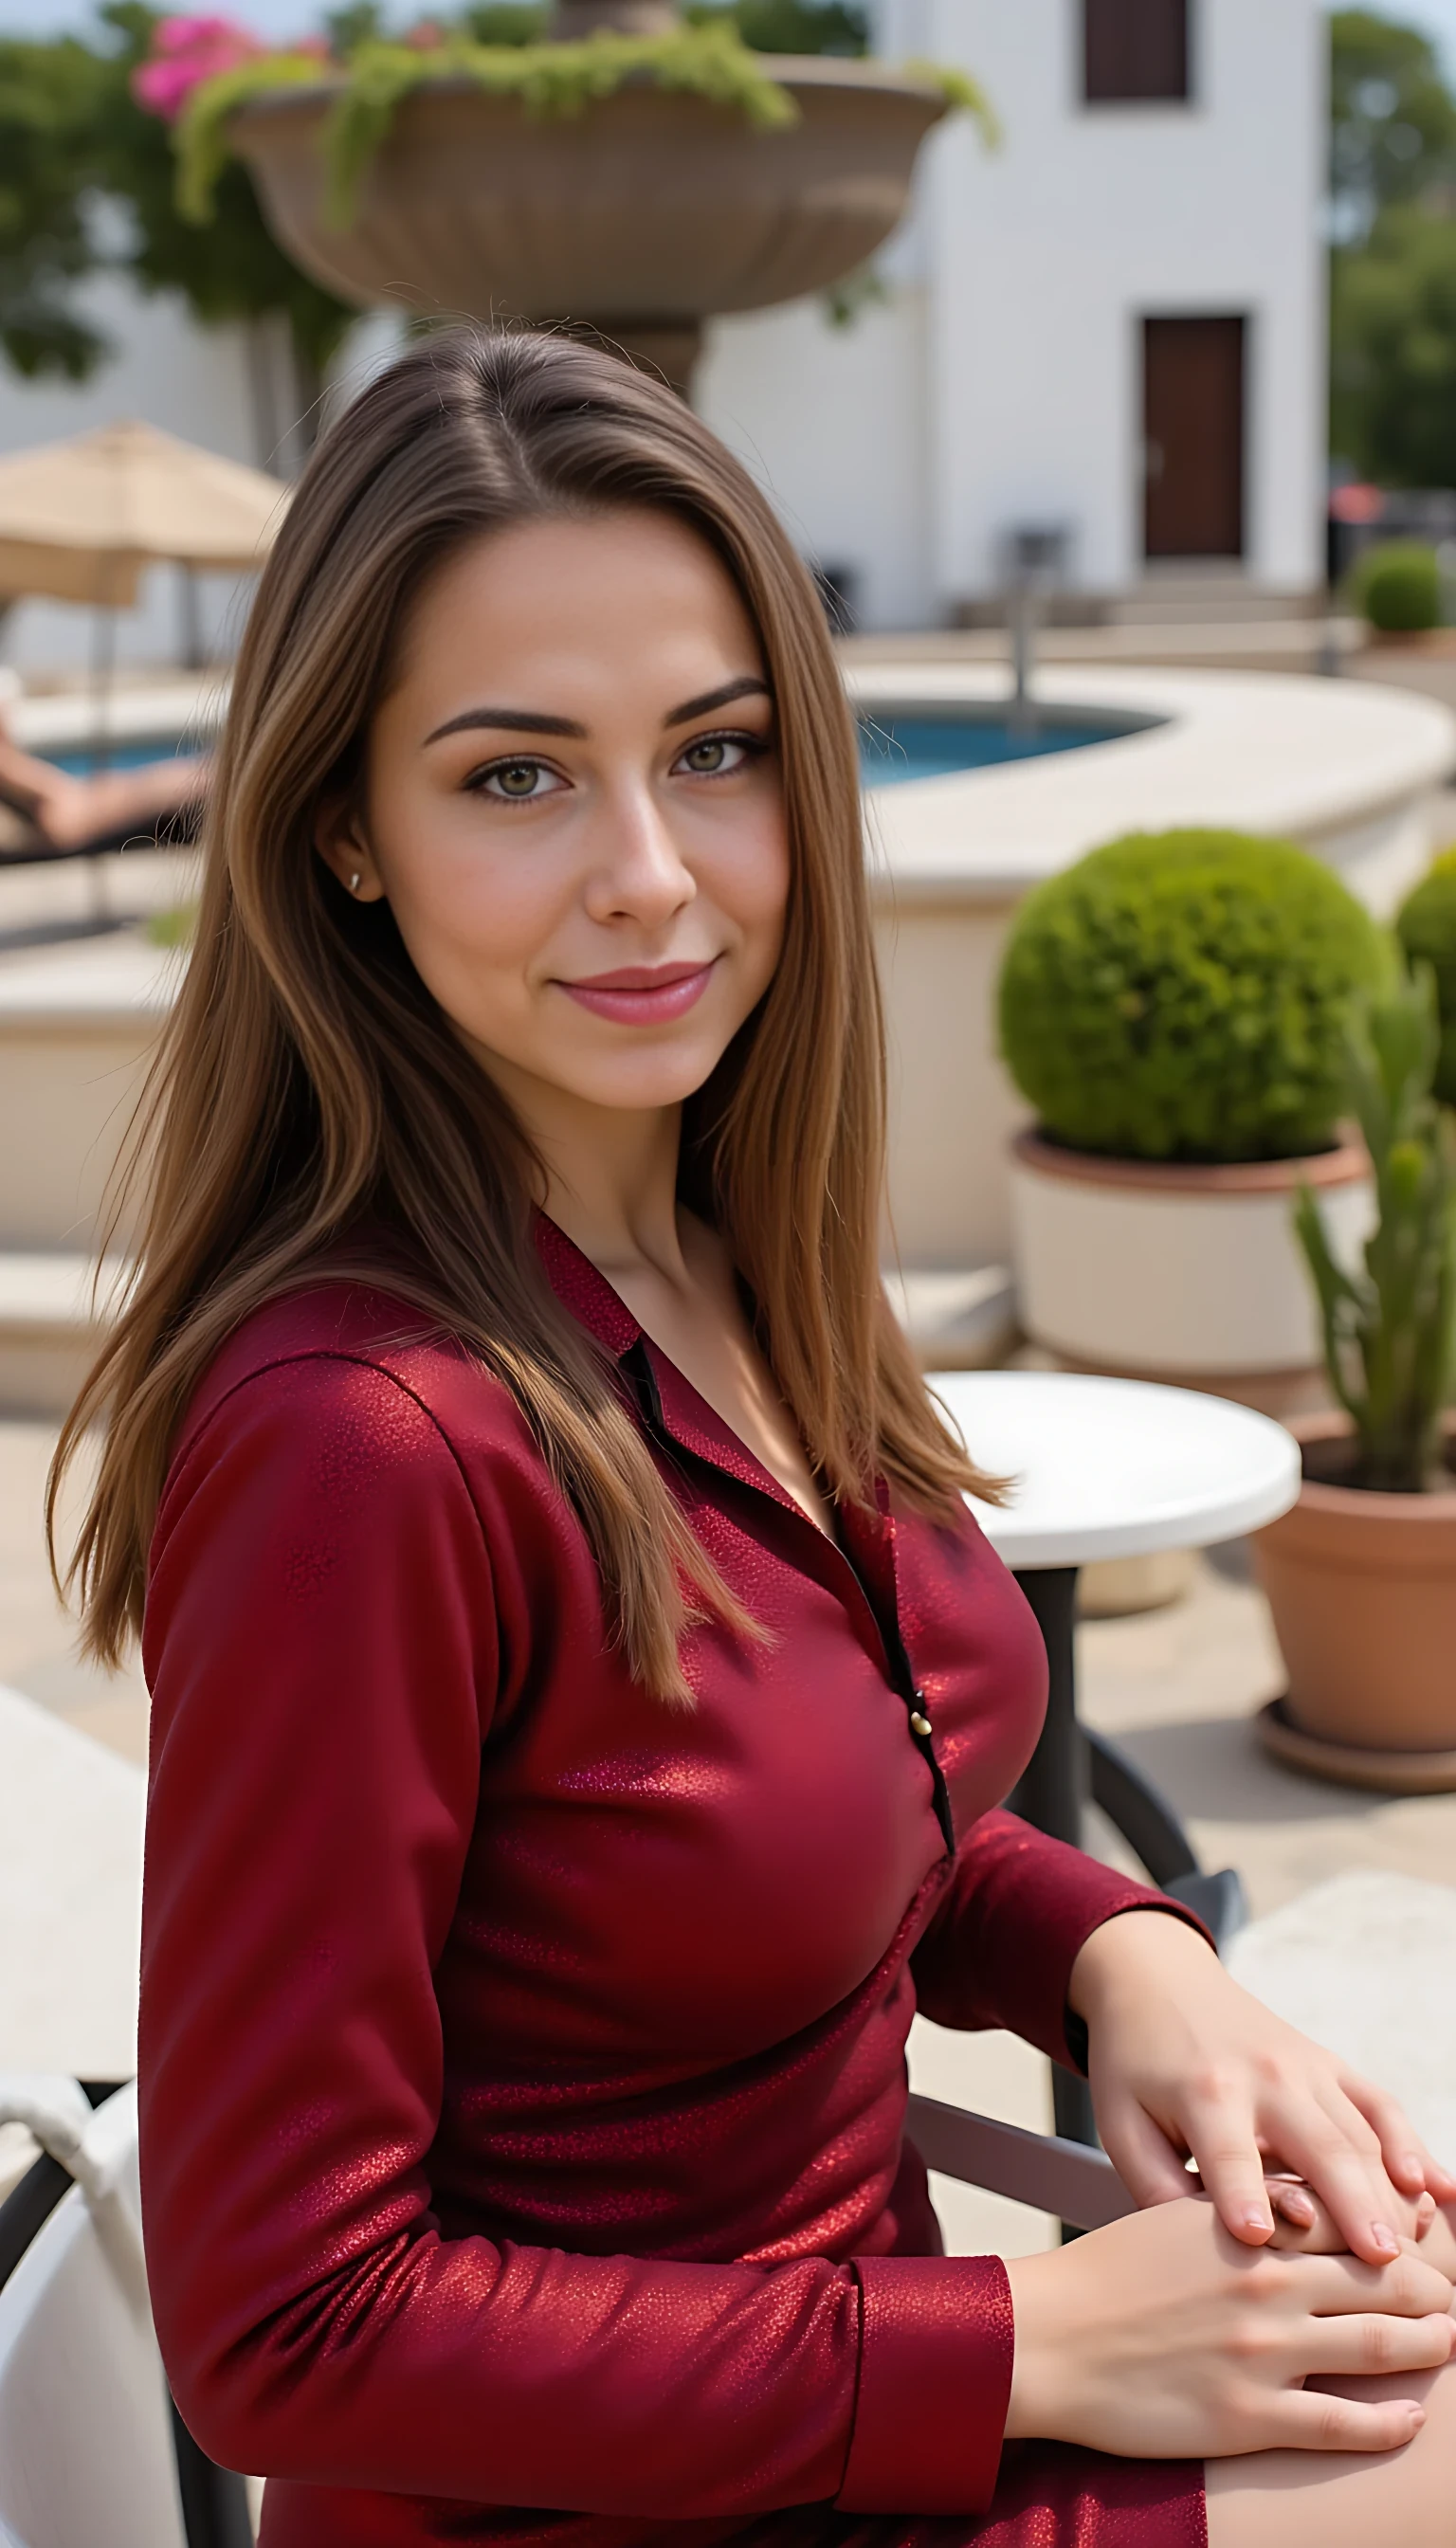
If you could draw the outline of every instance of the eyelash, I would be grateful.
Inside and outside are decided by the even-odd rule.
[[[485,793],[487,782],[504,770],[543,770],[555,775],[553,765],[536,755],[517,754],[500,757],[473,772],[463,783],[467,792]],[[757,733],[734,729],[721,729],[695,736],[683,749],[683,753],[714,743],[737,745],[742,749],[748,761],[762,760],[773,748],[770,739]],[[688,774],[710,781],[735,774],[734,771]],[[491,801],[528,803],[541,800],[533,796],[511,798],[497,794]]]

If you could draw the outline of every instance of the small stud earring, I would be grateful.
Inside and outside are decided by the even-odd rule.
[[[361,871],[355,869],[351,874],[349,880],[349,888],[351,892],[357,893],[361,882]]]

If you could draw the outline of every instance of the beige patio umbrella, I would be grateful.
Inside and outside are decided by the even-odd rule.
[[[273,477],[180,440],[144,422],[120,421],[79,436],[0,458],[0,597],[45,596],[96,605],[99,612],[94,670],[100,710],[110,683],[115,610],[135,604],[139,571],[151,562],[175,562],[195,570],[242,571],[262,564],[291,492]]]

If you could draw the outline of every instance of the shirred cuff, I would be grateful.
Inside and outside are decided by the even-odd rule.
[[[862,2309],[860,2375],[850,2452],[835,2509],[858,2514],[950,2514],[982,2512],[989,2507],[996,2486],[1010,2397],[1014,2356],[1014,2320],[1010,2283],[1001,2258],[889,2257],[854,2258]]]

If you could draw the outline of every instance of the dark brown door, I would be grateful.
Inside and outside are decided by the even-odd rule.
[[[1244,548],[1245,325],[1242,318],[1148,318],[1143,324],[1144,545],[1147,558],[1239,558]]]
[[[1083,94],[1086,103],[1180,102],[1189,97],[1189,0],[1083,0]]]

